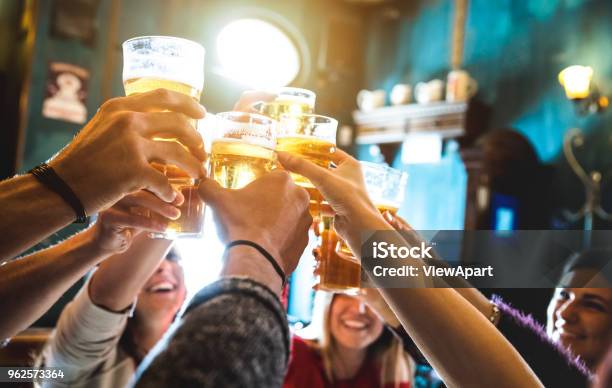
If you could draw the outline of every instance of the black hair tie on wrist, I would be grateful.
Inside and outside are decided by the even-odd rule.
[[[68,185],[47,163],[42,163],[29,171],[35,178],[48,188],[59,195],[74,211],[76,215],[75,223],[88,223],[88,217],[83,205],[72,189]]]
[[[244,245],[249,246],[254,248],[266,258],[266,259],[273,267],[276,272],[280,277],[282,281],[282,287],[284,288],[286,281],[286,276],[284,272],[277,262],[272,256],[271,254],[258,244],[254,242],[247,240],[236,240],[231,242],[226,245],[226,250],[232,247],[240,245]]]

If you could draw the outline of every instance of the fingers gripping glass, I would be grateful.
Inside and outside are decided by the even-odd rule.
[[[123,81],[125,92],[127,96],[137,93],[143,93],[162,88],[178,92],[199,100],[204,81],[204,62],[205,50],[200,44],[186,39],[166,36],[144,36],[127,40],[123,44]],[[153,167],[164,173],[175,190],[181,192],[185,198],[184,202],[179,208],[181,215],[177,220],[168,220],[168,226],[165,233],[155,234],[156,237],[170,238],[181,237],[196,237],[201,235],[203,226],[204,214],[204,205],[197,193],[197,186],[198,182],[176,166],[153,163]],[[175,141],[179,143],[176,139],[168,139],[161,137],[157,137],[153,140],[164,141]],[[140,213],[145,212],[152,217],[163,217],[139,208]],[[196,127],[195,119],[192,124]]]

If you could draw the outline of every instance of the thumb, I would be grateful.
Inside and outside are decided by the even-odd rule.
[[[218,203],[221,197],[223,196],[226,189],[222,188],[214,179],[207,178],[203,178],[198,188],[198,192],[201,198],[208,204],[213,206]]]

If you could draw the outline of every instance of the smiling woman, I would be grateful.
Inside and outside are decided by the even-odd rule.
[[[85,284],[77,296],[63,311],[55,331],[42,352],[39,363],[47,367],[61,368],[65,375],[63,382],[45,382],[44,387],[96,387],[101,388],[126,386],[139,363],[166,331],[174,320],[186,296],[183,271],[178,251],[170,248],[172,241],[161,239],[150,239],[146,234],[139,234],[125,253],[113,256],[102,263]]]
[[[294,81],[300,72],[302,60],[298,48],[289,36],[277,26],[261,19],[247,18],[232,21],[222,29],[217,38],[217,51],[222,73],[227,77],[254,88],[265,88],[285,86]]]
[[[588,367],[593,371],[605,356],[607,350],[612,344],[612,287],[612,276],[609,263],[612,257],[612,251],[606,250],[592,249],[576,255],[569,260],[565,268],[563,277],[550,302],[548,309],[547,332],[553,341],[561,344],[583,360]]]
[[[368,387],[394,387],[407,388],[411,387],[414,371],[414,362],[404,350],[401,341],[385,328],[385,324],[379,315],[361,300],[355,297],[342,294],[333,294],[319,291],[316,296],[312,323],[292,339],[292,353],[283,388],[302,387],[306,386],[315,388],[332,387],[336,388],[347,387],[363,388]]]

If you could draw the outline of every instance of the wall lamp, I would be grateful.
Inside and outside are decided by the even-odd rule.
[[[588,66],[573,65],[566,68],[561,71],[558,76],[560,84],[564,87],[567,98],[573,101],[579,114],[584,115],[591,113],[598,113],[602,112],[608,107],[609,103],[608,97],[602,95],[594,84],[591,82],[593,74],[593,69]]]

